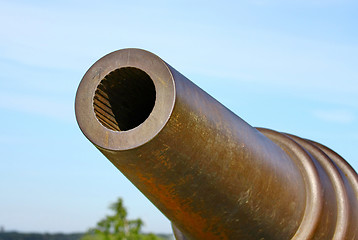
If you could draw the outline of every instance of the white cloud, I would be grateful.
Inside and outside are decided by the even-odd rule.
[[[31,95],[11,94],[4,92],[0,93],[0,109],[4,109],[9,110],[25,113],[39,115],[47,117],[66,122],[72,122],[74,117],[73,114],[73,103],[61,101],[49,98],[35,96]]]
[[[356,118],[355,119],[355,115],[351,112],[346,110],[340,109],[336,109],[332,110],[317,110],[313,111],[313,115],[317,118],[324,121],[331,122],[346,124],[348,124],[354,122]]]
[[[19,135],[14,135],[14,133],[10,134],[0,134],[0,144],[4,146],[14,146],[23,144],[27,144],[34,141],[34,136],[28,136],[23,134]]]
[[[271,1],[273,0],[254,0],[253,3],[257,5],[261,5],[263,6],[277,4],[287,4],[303,6],[315,6],[319,7],[330,6],[340,5],[352,3],[354,1],[350,0],[293,0],[289,1],[277,0]]]

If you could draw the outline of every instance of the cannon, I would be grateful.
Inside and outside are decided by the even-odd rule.
[[[255,128],[251,126],[189,80],[156,55],[144,50],[136,49],[123,49],[106,55],[91,66],[84,76],[78,87],[75,103],[76,118],[80,128],[89,141],[123,173],[172,223],[175,236],[178,240],[187,239],[282,239],[358,239],[358,177],[352,167],[338,154],[319,143],[292,135],[262,128]]]

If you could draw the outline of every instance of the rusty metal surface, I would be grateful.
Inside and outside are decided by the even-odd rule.
[[[357,206],[358,192],[357,175],[344,160],[321,145],[270,130],[253,128],[154,54],[140,49],[124,49],[107,55],[95,63],[84,76],[77,91],[75,107],[77,120],[83,133],[128,179],[174,223],[176,235],[190,239],[355,239],[357,235]]]
[[[337,154],[323,145],[291,135],[281,133],[266,129],[258,129],[283,149],[299,164],[308,164],[302,171],[303,174],[308,174],[309,181],[316,180],[310,184],[317,187],[314,194],[307,199],[315,200],[314,207],[308,212],[307,223],[303,218],[300,228],[297,232],[303,234],[296,239],[357,239],[358,229],[357,230],[358,220],[357,216],[358,212],[358,179],[357,175],[351,167]]]
[[[181,231],[172,223],[172,227],[174,236],[176,240],[187,240],[187,239]]]

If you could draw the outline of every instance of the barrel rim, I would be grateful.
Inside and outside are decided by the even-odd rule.
[[[132,149],[140,146],[148,142],[156,136],[164,127],[168,121],[174,107],[175,101],[175,86],[174,79],[170,70],[166,63],[153,53],[140,49],[129,48],[116,51],[106,55],[91,66],[82,79],[77,91],[75,103],[75,111],[78,124],[85,136],[96,146],[102,149],[118,151]],[[93,104],[93,100],[97,87],[106,75],[118,69],[128,67],[138,68],[148,74],[155,86],[156,96],[155,103],[152,111],[146,120],[136,127],[126,131],[114,131],[103,126],[95,116]]]

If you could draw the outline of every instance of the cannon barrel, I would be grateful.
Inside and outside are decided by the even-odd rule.
[[[358,239],[358,177],[354,170],[336,153],[320,144],[291,135],[251,126],[189,80],[157,56],[144,50],[136,49],[123,49],[109,54],[100,59],[87,71],[78,87],[75,104],[76,117],[83,134],[172,222],[177,239],[344,239]]]

